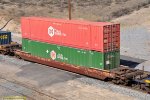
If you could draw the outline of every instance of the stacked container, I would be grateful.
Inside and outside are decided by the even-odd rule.
[[[0,45],[10,44],[11,42],[11,32],[1,31],[0,32]]]
[[[107,70],[115,68],[119,66],[120,58],[119,60],[120,53],[119,55],[120,47],[120,25],[106,22],[90,22],[69,20],[57,19],[42,18],[30,17],[25,17],[21,19],[22,23],[22,30],[23,44],[22,42],[23,47],[23,51],[30,53],[35,56],[38,56],[43,58],[47,58],[53,60],[55,60],[69,64],[74,64],[72,65],[87,67],[92,68],[103,69],[103,70],[107,69]]]

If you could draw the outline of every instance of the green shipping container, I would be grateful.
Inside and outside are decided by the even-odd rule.
[[[93,51],[85,50],[74,48],[62,46],[51,44],[35,41],[30,40],[26,39],[22,39],[22,43],[23,51],[30,53],[34,56],[40,56],[38,57],[46,58],[62,62],[78,66],[82,66],[90,68],[94,68],[98,69],[107,70],[115,68],[119,66],[120,64],[120,53],[119,51],[115,51],[106,53],[104,53]]]

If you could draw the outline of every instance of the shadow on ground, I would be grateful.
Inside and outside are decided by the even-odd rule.
[[[130,68],[134,68],[138,65],[146,61],[147,60],[135,58],[127,56],[121,55],[120,58],[120,64],[125,66],[129,66]]]
[[[74,79],[82,77],[82,76],[77,74],[62,70],[50,67],[49,67],[42,65],[34,63],[29,64],[31,65],[26,65],[21,67],[22,71],[18,72],[16,75],[20,77],[22,77],[36,81],[38,83],[39,87],[47,86],[60,83],[66,82],[70,80],[74,80]]]

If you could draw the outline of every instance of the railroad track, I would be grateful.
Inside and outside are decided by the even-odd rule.
[[[36,100],[34,99],[33,98],[29,96],[19,92],[10,88],[0,85],[0,87],[2,87],[6,89],[16,93],[27,98],[31,100]],[[2,99],[6,97],[0,97]],[[0,78],[0,80],[1,80],[1,79]]]
[[[24,96],[30,100],[58,100],[56,97],[52,96],[52,94],[45,93],[44,91],[40,90],[35,87],[31,86],[28,82],[28,85],[24,83],[23,83],[11,78],[10,80],[10,78],[6,78],[5,76],[0,75],[0,86],[7,89],[12,91],[23,96]],[[27,90],[23,92],[24,91],[19,91],[18,88],[20,89]],[[26,92],[29,91],[29,94]],[[8,85],[9,83],[9,87]]]

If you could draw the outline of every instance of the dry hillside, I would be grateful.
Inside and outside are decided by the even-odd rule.
[[[68,9],[67,11],[68,6],[67,1],[69,0],[0,0],[0,19],[1,21],[0,26],[2,26],[5,22],[7,20],[10,18],[14,18],[14,20],[10,23],[11,25],[6,28],[6,30],[10,30],[18,33],[20,17],[23,16],[42,16],[60,18],[68,18]],[[122,16],[127,15],[133,12],[134,11],[149,7],[150,3],[150,0],[72,0],[72,10],[73,14],[72,15],[74,19],[86,20],[101,21],[106,21],[114,19]],[[2,17],[2,21],[1,19]]]

